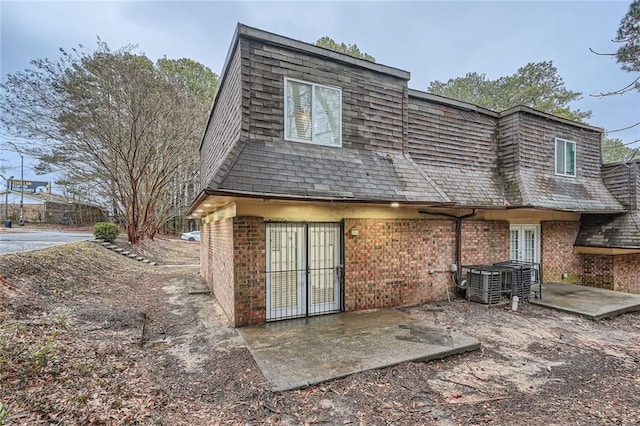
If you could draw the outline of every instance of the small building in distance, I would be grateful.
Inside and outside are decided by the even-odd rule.
[[[75,201],[61,195],[40,192],[29,194],[10,190],[0,192],[0,215],[3,220],[10,220],[17,223],[20,218],[20,204],[22,198],[23,212],[23,218],[26,223],[49,223],[71,225],[89,225],[106,220],[107,216],[102,206],[82,201]]]

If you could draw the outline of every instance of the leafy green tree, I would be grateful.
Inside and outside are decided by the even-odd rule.
[[[186,168],[197,164],[198,146],[216,82],[216,76],[205,67],[189,59],[169,60],[165,58],[155,63],[129,45],[113,52],[105,43],[98,41],[97,49],[91,52],[83,48],[68,51],[62,50],[58,60],[40,59],[31,61],[32,68],[9,75],[0,86],[0,121],[8,132],[17,137],[30,140],[30,146],[38,146],[29,153],[64,173],[68,182],[95,182],[104,199],[111,201],[116,215],[125,225],[130,243],[136,244],[146,237],[153,238],[165,221],[175,213],[173,185]]]
[[[613,56],[625,71],[637,74],[633,80],[624,87],[615,90],[590,95],[602,98],[602,97],[622,95],[628,92],[636,90],[640,92],[640,55],[640,0],[634,0],[631,4],[627,13],[621,21],[616,36],[613,41],[622,44],[615,53],[600,53],[590,49],[593,52],[599,55]],[[624,161],[629,161],[639,156],[640,147],[634,148],[628,147],[639,140],[624,143],[619,139],[606,139],[603,143],[603,162]],[[612,133],[627,129],[640,125],[640,121],[621,129],[609,130]]]
[[[623,70],[631,72],[640,72],[640,0],[634,0],[631,4],[627,13],[622,19],[614,41],[623,44],[616,52],[616,56],[617,62],[621,64]],[[640,89],[640,84],[636,79],[636,88]]]
[[[633,159],[637,151],[636,150],[624,145],[623,141],[618,138],[605,138],[602,143],[602,157],[603,163],[622,162]]]
[[[321,47],[331,50],[349,55],[358,58],[373,62],[375,62],[375,58],[367,53],[361,52],[356,44],[352,44],[338,43],[328,36],[324,36],[316,41],[315,45]]]
[[[621,21],[616,36],[612,41],[622,44],[615,53],[603,53],[590,49],[594,53],[598,55],[609,56],[615,57],[622,69],[628,72],[635,73],[640,72],[640,0],[634,0],[631,4],[627,13]],[[636,75],[633,81],[621,88],[607,92],[592,95],[590,96],[601,97],[620,95],[633,90],[640,90],[640,75]]]
[[[212,70],[200,63],[187,58],[176,59],[168,59],[165,57],[157,61],[157,67],[159,72],[170,82],[177,87],[181,87],[186,92],[194,95],[205,101],[209,101],[213,99],[217,85],[217,76]]]
[[[488,79],[485,74],[469,73],[464,77],[453,78],[445,82],[435,81],[430,83],[428,91],[435,94],[467,102],[499,112],[515,106],[522,105],[569,119],[579,121],[590,117],[592,112],[569,108],[569,103],[578,100],[583,96],[580,92],[574,92],[565,88],[563,79],[558,75],[558,71],[551,61],[535,63],[530,63],[518,69],[516,73],[512,75],[501,77],[495,80]]]
[[[617,62],[621,64],[622,69],[629,72],[636,73],[640,73],[640,0],[634,0],[631,4],[627,13],[621,21],[615,41],[624,44],[616,51],[616,56]],[[635,79],[627,88],[634,88],[640,92],[640,74]],[[626,160],[637,158],[640,147],[630,150],[632,155],[627,155]],[[640,122],[636,122],[633,126],[640,124]],[[627,90],[622,89],[623,92]]]

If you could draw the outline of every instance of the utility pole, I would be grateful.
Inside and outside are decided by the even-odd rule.
[[[21,157],[21,191],[20,208],[19,225],[24,226],[23,204],[24,204],[24,156],[15,144],[11,142],[7,141],[7,144],[11,145]]]
[[[15,176],[11,176],[8,178],[6,178],[2,175],[0,175],[5,181],[6,185],[5,200],[5,227],[8,227],[8,220],[9,222],[8,215],[8,199],[9,187],[9,183],[13,178]]]

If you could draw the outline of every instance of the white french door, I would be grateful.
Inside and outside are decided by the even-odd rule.
[[[341,228],[339,223],[267,223],[266,228],[266,297],[267,321],[340,311],[341,306],[341,281],[342,277],[341,260]]]
[[[539,265],[540,263],[540,225],[510,225],[510,260],[529,262]],[[534,269],[538,272],[538,268]],[[531,277],[535,279],[537,277]]]

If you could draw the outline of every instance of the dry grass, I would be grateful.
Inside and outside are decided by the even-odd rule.
[[[430,363],[407,363],[393,367],[364,372],[324,384],[290,392],[272,393],[249,353],[210,296],[188,294],[189,287],[200,282],[198,268],[160,268],[143,265],[87,242],[65,245],[30,253],[0,256],[0,336],[0,421],[10,425],[154,424],[158,425],[263,424],[416,424],[453,425],[464,424],[527,425],[547,423],[585,425],[631,425],[640,423],[640,346],[640,313],[624,315],[607,321],[595,322],[524,303],[516,313],[503,309],[490,309],[464,301],[410,308],[411,313],[481,340],[482,348],[478,351]],[[198,263],[199,244],[160,239],[144,247],[156,259],[182,264]]]

